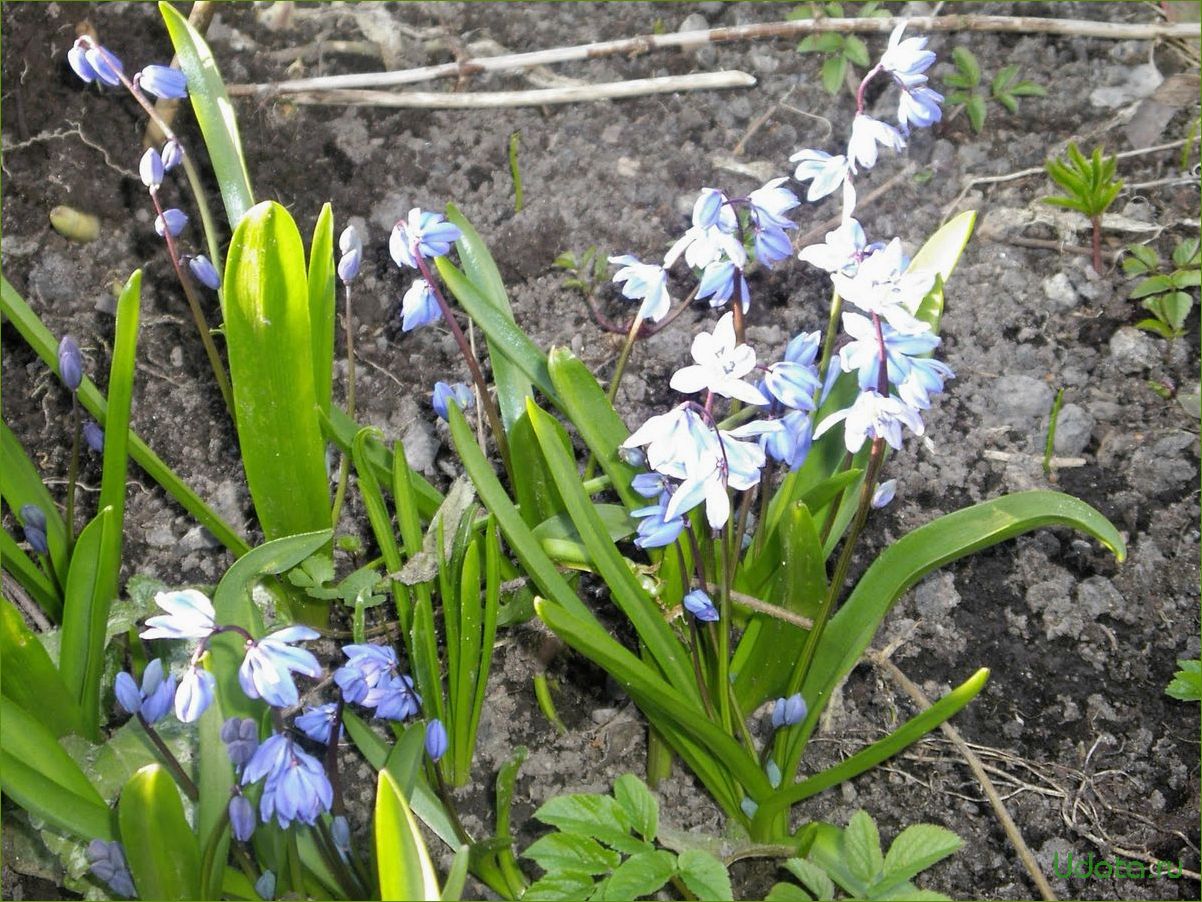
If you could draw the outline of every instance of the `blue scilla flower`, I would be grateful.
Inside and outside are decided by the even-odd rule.
[[[220,275],[210,260],[205,255],[195,255],[188,260],[188,267],[194,278],[203,285],[212,290],[219,290],[221,283]]]
[[[754,230],[754,253],[756,260],[769,268],[782,261],[792,256],[792,243],[785,229],[770,225],[761,227],[757,226]],[[795,227],[790,222],[789,227]]]
[[[209,599],[197,590],[187,589],[178,591],[157,593],[154,599],[156,605],[168,613],[149,618],[140,637],[147,640],[160,638],[173,639],[205,639],[215,630],[215,611]]]
[[[743,379],[755,369],[756,357],[754,349],[748,345],[739,343],[735,332],[733,312],[728,312],[720,318],[712,333],[702,332],[694,337],[691,353],[695,362],[676,371],[670,381],[670,386],[675,390],[689,395],[703,390],[756,405],[764,405],[769,401],[758,389]]]
[[[685,609],[699,621],[706,622],[715,622],[719,620],[719,613],[708,594],[703,589],[694,589],[685,595],[682,602]]]
[[[940,344],[940,338],[930,331],[910,333],[899,332],[886,322],[880,323],[881,333],[879,340],[874,326],[868,318],[855,313],[843,313],[843,328],[854,339],[839,350],[840,365],[844,372],[857,372],[861,391],[879,387],[880,347],[882,340],[886,351],[888,381],[899,386],[909,373],[913,365],[912,356],[929,353]]]
[[[168,235],[175,237],[180,234],[189,221],[187,216],[183,211],[176,208],[169,208],[156,217],[154,227],[157,234],[161,237]]]
[[[235,791],[230,800],[228,807],[228,815],[233,836],[237,841],[246,842],[252,837],[257,823],[254,808],[250,801],[239,791]]]
[[[738,219],[730,204],[727,194],[718,189],[704,187],[701,191],[692,211],[692,225],[701,230],[716,228],[727,234],[733,233],[738,227]]]
[[[451,223],[447,222],[442,214],[424,211],[419,208],[412,208],[406,219],[398,221],[391,232],[389,246],[391,255],[397,265],[419,269],[418,258],[429,259],[447,254],[452,244],[461,237],[461,230]]]
[[[741,270],[731,259],[721,259],[710,263],[704,269],[696,294],[697,299],[709,299],[711,308],[721,307],[737,294],[745,314],[750,306],[750,294],[747,282]]]
[[[775,227],[779,229],[792,229],[797,224],[786,218],[784,214],[799,206],[800,202],[794,193],[783,185],[788,179],[779,178],[768,181],[765,185],[749,194],[747,198],[752,217],[759,227]]]
[[[239,682],[245,694],[252,699],[261,698],[274,707],[289,707],[298,701],[298,692],[291,675],[294,671],[315,678],[323,672],[316,658],[307,650],[293,647],[290,643],[317,639],[320,633],[306,626],[294,625],[277,631],[258,641],[249,641],[243,662],[239,669]]]
[[[420,714],[421,697],[415,690],[412,678],[404,674],[390,674],[384,676],[375,686],[370,689],[361,702],[362,706],[375,708],[374,716],[378,718],[402,721]]]
[[[407,332],[436,321],[441,317],[441,310],[436,297],[428,282],[424,279],[418,277],[402,297],[402,331]]]
[[[445,421],[449,420],[448,404],[453,403],[463,411],[471,409],[474,405],[474,396],[470,388],[464,383],[449,384],[444,382],[436,382],[432,396],[432,406],[439,418]]]
[[[65,335],[60,341],[57,352],[60,378],[69,391],[74,392],[78,390],[83,378],[83,363],[80,348],[75,338],[70,335]]]
[[[623,442],[622,448],[628,449],[646,446],[647,465],[659,473],[677,479],[684,479],[689,468],[700,456],[710,454],[715,439],[713,431],[691,403],[686,402],[663,414],[652,416]]]
[[[930,408],[932,395],[942,393],[945,379],[954,378],[954,372],[945,362],[929,358],[910,359],[909,371],[898,387],[898,394],[905,403],[918,410],[926,410]]]
[[[928,127],[941,120],[944,96],[926,86],[921,85],[913,88],[903,88],[900,94],[897,115],[899,124],[904,132],[908,132],[911,125],[919,127]]]
[[[90,872],[99,880],[110,888],[116,895],[136,899],[136,892],[131,874],[128,868],[121,843],[116,841],[107,842],[97,839],[88,844],[86,855]]]
[[[780,698],[776,700],[772,714],[772,725],[778,729],[796,724],[804,720],[808,712],[806,703],[800,693],[796,693],[786,698]]]
[[[845,181],[849,171],[849,162],[844,155],[832,155],[816,149],[805,149],[792,155],[789,161],[798,163],[794,176],[797,181],[811,181],[806,197],[807,201],[814,202],[838,190]]]
[[[762,385],[765,393],[788,408],[808,411],[814,409],[814,395],[822,385],[814,367],[791,362],[786,360],[772,364],[766,369]]]
[[[662,474],[651,472],[637,474],[631,481],[631,487],[640,495],[645,498],[653,498],[661,495],[668,487],[668,481]]]
[[[226,746],[228,755],[234,767],[240,769],[251,759],[258,747],[258,726],[252,718],[244,718],[230,717],[223,723],[220,733],[220,737]]]
[[[360,269],[363,256],[363,244],[358,232],[353,225],[348,225],[340,235],[339,240],[340,259],[337,265],[338,276],[344,284],[349,284],[357,275]]]
[[[810,415],[805,411],[795,410],[787,413],[778,421],[782,428],[776,431],[764,434],[758,440],[767,457],[784,464],[791,471],[797,470],[804,462],[812,445],[813,425]]]
[[[183,160],[184,154],[183,148],[177,140],[173,138],[167,141],[164,145],[161,155],[165,171],[170,171],[176,167]]]
[[[124,70],[120,59],[105,48],[84,36],[79,38],[68,52],[68,63],[79,78],[89,84],[98,81],[113,86],[121,85],[120,75]]]
[[[898,152],[905,148],[905,139],[895,127],[861,113],[854,117],[847,152],[852,173],[857,172],[857,165],[865,169],[870,169],[876,164],[878,157],[878,144],[889,147]]]
[[[152,191],[156,191],[160,187],[164,177],[164,168],[162,158],[158,150],[152,147],[146,150],[141,158],[139,167],[140,177],[144,185]]]
[[[808,367],[814,367],[822,340],[822,335],[819,331],[807,332],[800,333],[792,338],[788,343],[785,350],[784,359],[788,362]]]
[[[19,518],[22,524],[25,539],[36,553],[44,555],[49,553],[46,530],[47,526],[46,514],[35,504],[26,504],[21,506],[19,513]]]
[[[340,689],[346,702],[361,703],[369,690],[390,673],[395,674],[398,668],[396,652],[392,647],[371,644],[345,645],[342,650],[348,659],[347,663],[334,672],[333,679]]]
[[[319,706],[306,706],[303,714],[295,718],[294,725],[309,738],[317,742],[328,745],[331,740],[331,736],[338,721],[338,705],[334,703],[327,703]],[[338,738],[342,736],[342,728],[338,724]]]
[[[931,51],[925,50],[928,39],[926,37],[902,38],[907,23],[903,21],[891,33],[886,51],[881,58],[880,67],[902,85],[908,87],[925,83],[927,79],[923,73],[935,63],[936,55]]]
[[[185,671],[175,695],[175,711],[177,719],[185,723],[192,723],[197,721],[212,703],[215,695],[216,683],[215,677],[209,671],[198,665],[194,664]]]
[[[141,89],[161,99],[182,99],[188,96],[187,79],[183,72],[176,68],[156,64],[152,64],[145,67],[136,75],[134,81]]]
[[[122,708],[131,715],[140,715],[147,723],[154,724],[163,718],[171,708],[176,689],[174,676],[169,672],[164,676],[163,660],[155,658],[144,668],[141,686],[136,683],[132,675],[126,672],[119,673],[115,680],[114,688],[117,699]]]
[[[444,724],[437,718],[432,718],[426,725],[424,746],[427,754],[433,762],[438,762],[446,753],[448,746],[448,737]]]
[[[874,390],[861,392],[852,406],[827,416],[815,429],[814,437],[818,438],[838,422],[844,422],[844,437],[847,450],[854,454],[861,448],[867,439],[883,438],[894,450],[901,450],[903,435],[903,427],[920,436],[924,433],[924,425],[918,412],[897,397],[881,395]]]
[[[103,452],[104,442],[104,431],[94,420],[88,419],[84,424],[82,428],[82,436],[89,449],[98,454]]]
[[[852,218],[845,220],[837,229],[826,233],[823,243],[806,246],[798,254],[799,259],[812,264],[830,273],[838,272],[853,277],[859,264],[870,251],[865,234],[859,222]]]
[[[276,733],[264,742],[244,768],[241,782],[243,786],[264,780],[263,793],[260,800],[260,819],[265,823],[275,817],[281,828],[287,829],[294,820],[313,825],[321,814],[329,810],[333,800],[333,790],[321,762],[298,747],[289,735]]]
[[[609,257],[609,262],[622,267],[615,274],[612,280],[616,283],[624,283],[621,294],[628,299],[643,300],[637,314],[638,318],[658,322],[669,312],[672,301],[667,288],[667,273],[661,265],[641,263],[636,257],[629,255]]]
[[[896,491],[897,483],[897,479],[890,479],[880,483],[875,489],[870,503],[872,508],[877,509],[881,509],[887,506],[894,499]]]
[[[684,518],[680,516],[670,518],[666,517],[666,508],[670,495],[664,492],[658,504],[633,510],[630,515],[641,520],[633,543],[639,548],[654,548],[668,546],[677,539],[686,525]]]
[[[888,245],[864,258],[851,276],[838,271],[831,275],[834,286],[844,300],[869,313],[877,313],[899,332],[914,333],[929,331],[929,326],[916,318],[914,313],[934,284],[935,273],[922,270],[911,271],[899,238],[894,238]]]

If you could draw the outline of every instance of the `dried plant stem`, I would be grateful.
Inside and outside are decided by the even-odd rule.
[[[943,722],[939,727],[957,749],[982,787],[1003,829],[1045,902],[1056,902],[1057,898],[1034,856],[1028,847],[978,756],[974,753],[957,730],[949,722]],[[886,655],[870,650],[866,655],[873,664],[886,672],[911,698],[922,711],[930,708],[932,703],[917,685],[910,680]]]
[[[511,70],[618,55],[635,55],[661,49],[692,49],[708,44],[774,38],[790,38],[822,32],[886,34],[903,21],[908,21],[911,32],[998,32],[1081,36],[1113,40],[1172,38],[1196,38],[1197,30],[1195,23],[1165,24],[1117,23],[1021,16],[951,15],[901,18],[829,18],[772,22],[662,35],[642,35],[629,38],[473,59],[403,70],[291,80],[270,84],[237,84],[228,86],[229,95],[263,95],[337,89],[398,86],[451,77],[458,78],[479,73]]]
[[[483,109],[549,105],[628,98],[683,91],[708,90],[754,86],[757,82],[753,75],[736,70],[639,79],[576,86],[515,91],[475,92],[457,94],[441,92],[395,92],[376,90],[342,89],[311,90],[290,95],[289,101],[300,104],[435,109]]]

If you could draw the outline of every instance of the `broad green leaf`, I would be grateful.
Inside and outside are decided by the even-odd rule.
[[[858,37],[850,34],[846,36],[843,49],[844,56],[851,62],[860,67],[868,67],[870,64],[870,57],[866,44]]]
[[[118,819],[123,849],[140,898],[162,900],[188,900],[200,898],[200,855],[197,842],[185,817],[180,793],[165,767],[153,763],[141,769],[131,778],[122,791],[118,809]]]
[[[833,32],[825,32],[808,35],[800,41],[796,48],[799,53],[808,53],[812,52],[831,53],[839,51],[843,48],[843,36]]]
[[[811,894],[814,900],[833,900],[835,892],[834,884],[824,870],[812,861],[804,858],[790,858],[781,865],[792,874]]]
[[[1139,282],[1131,291],[1129,295],[1129,299],[1139,299],[1151,295],[1163,293],[1174,290],[1174,284],[1169,276],[1158,274]]]
[[[61,620],[62,604],[58,589],[46,574],[22,549],[7,531],[0,529],[0,558],[6,571],[16,580],[51,620],[56,622]]]
[[[794,884],[781,882],[773,885],[765,898],[765,902],[810,902],[814,897],[808,894],[801,888]]]
[[[1167,339],[1173,338],[1174,334],[1172,328],[1158,319],[1144,319],[1137,322],[1134,326],[1138,329],[1154,332]]]
[[[677,856],[662,850],[652,850],[633,855],[621,863],[613,872],[606,883],[604,898],[616,902],[626,902],[656,893],[675,874],[677,867]]]
[[[1202,661],[1195,659],[1180,659],[1177,663],[1181,669],[1175,672],[1174,677],[1165,690],[1170,697],[1183,701],[1197,701],[1202,700]]]
[[[1182,241],[1175,246],[1171,256],[1174,265],[1179,268],[1190,267],[1198,267],[1200,263],[1200,253],[1202,253],[1202,242],[1197,238],[1193,238]]]
[[[1009,113],[1016,114],[1018,111],[1018,102],[1012,95],[1005,93],[994,93],[994,100],[1004,107]]]
[[[189,96],[222,196],[231,229],[237,225],[246,211],[254,204],[249,178],[242,152],[235,115],[212,53],[201,35],[168,2],[160,2],[159,7],[183,71],[188,80]]]
[[[973,87],[980,83],[981,73],[979,65],[974,54],[964,46],[956,46],[952,52],[952,59],[956,67],[969,81]]]
[[[460,845],[454,856],[441,893],[441,902],[456,902],[461,898],[466,882],[470,859],[470,848],[466,845]]]
[[[479,291],[481,297],[512,322],[514,318],[508,297],[497,266],[484,241],[460,210],[452,204],[447,204],[447,219],[459,228],[462,234],[455,244],[466,277]],[[534,395],[530,378],[506,356],[502,348],[494,346],[494,339],[487,338],[493,378],[497,391],[496,400],[506,432],[511,431],[515,422],[524,413],[526,398]]]
[[[563,501],[546,467],[528,416],[524,411],[509,430],[511,455],[512,460],[520,461],[521,465],[514,468],[512,491],[524,519],[531,528],[535,528],[546,519],[557,515],[564,511]],[[565,435],[560,436],[570,449],[570,442]],[[563,538],[563,536],[550,536],[554,538]],[[539,536],[543,539],[549,536]]]
[[[1170,278],[1174,287],[1178,289],[1183,289],[1193,287],[1198,287],[1202,282],[1202,271],[1195,269],[1184,269],[1173,272]]]
[[[618,851],[629,855],[645,850],[647,846],[630,835],[631,824],[628,814],[612,796],[592,794],[573,794],[554,797],[546,802],[534,813],[533,817],[563,832],[591,837]]]
[[[396,781],[388,770],[381,770],[379,774],[374,822],[375,854],[381,900],[438,900],[441,895],[435,871],[417,825]]]
[[[79,702],[86,736],[96,738],[99,728],[99,689],[104,667],[105,617],[116,591],[116,574],[105,558],[107,546],[106,533],[112,526],[112,508],[103,508],[80,534],[74,547],[65,587],[66,604],[64,610],[59,669],[68,688]]]
[[[895,838],[886,855],[883,863],[884,875],[882,882],[892,883],[910,880],[919,873],[959,850],[965,844],[954,832],[933,824],[918,824],[907,827]],[[878,890],[886,890],[886,886],[879,886]]]
[[[938,333],[943,310],[944,287],[954,272],[975,227],[976,211],[964,211],[942,226],[927,240],[911,260],[906,272],[934,272],[938,277],[931,291],[921,302],[916,315]]]
[[[883,857],[878,829],[872,818],[865,812],[861,810],[853,814],[843,834],[841,848],[844,866],[860,881],[865,885],[870,885],[879,875],[883,866]]]
[[[1163,303],[1164,318],[1172,327],[1177,334],[1181,334],[1186,320],[1193,305],[1193,299],[1188,293],[1177,291],[1164,296]]]
[[[228,549],[236,555],[244,553],[249,547],[243,538],[208,505],[137,436],[131,433],[129,437],[129,453],[146,473],[159,484]],[[0,276],[0,310],[42,361],[49,367],[57,367],[57,341],[7,279]],[[90,380],[85,378],[77,393],[78,399],[103,428],[108,426],[107,401]],[[0,474],[6,467],[0,466]]]
[[[1123,260],[1123,271],[1129,275],[1137,274],[1151,270],[1156,270],[1159,266],[1159,257],[1155,249],[1147,245],[1132,244],[1126,248],[1127,254]]]
[[[4,676],[0,686],[4,695],[38,720],[56,739],[68,733],[83,733],[83,718],[78,704],[42,644],[26,625],[20,612],[5,599],[0,598],[0,658],[4,665]]]
[[[843,85],[847,68],[847,59],[841,55],[828,58],[822,64],[820,76],[824,88],[830,95],[836,95]]]
[[[307,278],[314,389],[319,408],[328,415],[331,402],[334,346],[336,294],[334,259],[334,224],[331,204],[325,203],[322,208],[314,229],[308,263]]]
[[[110,811],[86,775],[58,743],[55,736],[37,719],[6,696],[0,696],[0,785],[7,796],[27,811],[60,829],[76,836],[86,842],[96,838],[111,840],[115,835]]]
[[[979,134],[982,130],[987,114],[986,104],[984,98],[979,94],[972,94],[965,104],[965,111],[974,132]]]
[[[658,833],[659,807],[657,799],[643,781],[633,774],[628,773],[622,775],[614,782],[613,797],[626,813],[633,830],[649,842],[654,841]]]
[[[1011,64],[1004,67],[998,71],[991,83],[992,92],[996,95],[1000,93],[1005,93],[1006,89],[1017,76],[1019,69],[1018,65]]]
[[[6,423],[0,421],[0,493],[14,514],[27,504],[32,504],[41,509],[47,520],[46,533],[51,564],[61,580],[65,578],[68,564],[65,525],[54,500],[20,442]],[[53,612],[47,611],[57,623],[61,618],[61,599],[56,598]]]
[[[869,898],[867,894],[870,877],[866,879],[858,874],[857,870],[847,858],[846,841],[846,830],[828,825],[819,825],[823,828],[818,830],[807,857],[819,867],[843,889],[852,899],[862,899]]]
[[[258,517],[267,540],[319,530],[329,524],[330,501],[314,380],[306,267],[300,233],[286,209],[270,200],[250,209],[238,224],[231,243],[225,272],[226,334],[238,434],[245,474]]]
[[[596,504],[594,507],[611,540],[616,542],[631,536],[637,527],[624,506],[611,504]],[[533,527],[533,534],[542,541],[554,540],[580,542],[580,535],[570,515],[566,512],[557,514]]]
[[[594,887],[594,880],[590,874],[575,870],[561,870],[545,875],[527,888],[521,897],[522,902],[578,902],[589,897]]]
[[[619,865],[621,857],[617,852],[604,848],[595,840],[590,837],[573,833],[552,832],[535,841],[520,856],[532,860],[546,871],[552,873],[567,870],[594,875],[607,874]]]
[[[678,875],[685,885],[698,899],[713,900],[733,900],[733,895],[729,876],[722,862],[709,853],[701,850],[691,849],[683,852],[678,856],[677,863]]]

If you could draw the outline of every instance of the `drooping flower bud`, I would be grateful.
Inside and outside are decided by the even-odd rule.
[[[164,175],[164,166],[161,156],[155,148],[148,148],[143,155],[140,162],[140,174],[143,184],[153,191],[157,190],[161,185]]]
[[[445,755],[448,745],[448,737],[445,727],[438,718],[433,718],[427,723],[425,734],[425,749],[432,761],[437,762]]]
[[[182,147],[174,138],[165,143],[161,154],[164,168],[165,171],[171,171],[182,161],[184,154]]]
[[[136,80],[138,85],[145,91],[163,99],[184,99],[187,95],[187,83],[186,76],[178,69],[169,66],[155,65],[148,65],[139,72]]]
[[[188,217],[184,212],[176,208],[172,208],[164,211],[161,215],[157,216],[154,225],[156,233],[162,236],[169,234],[173,237],[178,236],[188,222]]]
[[[62,338],[58,347],[59,376],[70,391],[74,392],[78,390],[83,378],[83,368],[81,352],[78,344],[72,336],[68,335]]]
[[[94,421],[89,419],[84,424],[82,428],[82,434],[85,442],[90,449],[96,453],[103,453],[104,441],[104,430]]]
[[[212,290],[219,290],[221,282],[220,276],[214,266],[205,255],[198,255],[188,259],[188,266],[193,276],[199,282]]]
[[[698,621],[707,622],[715,622],[719,620],[719,613],[708,594],[703,589],[694,589],[685,595],[683,599],[683,605]]]
[[[339,247],[341,254],[337,267],[339,277],[343,283],[347,284],[357,276],[362,262],[363,248],[361,239],[355,227],[348,225],[341,234],[339,240]]]
[[[42,509],[38,506],[33,504],[26,504],[21,506],[19,513],[23,526],[27,527],[32,527],[43,532],[47,529],[47,521],[46,516]]]

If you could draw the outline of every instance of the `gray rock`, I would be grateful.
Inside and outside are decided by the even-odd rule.
[[[757,51],[753,50],[748,57],[752,68],[757,72],[763,74],[769,74],[774,72],[779,68],[780,60],[778,56],[769,52],[762,50]]]
[[[1194,454],[1187,460],[1180,455],[1183,451],[1196,445],[1197,438],[1185,432],[1174,432],[1159,439],[1150,446],[1139,447],[1132,455],[1128,471],[1128,479],[1133,489],[1145,495],[1156,496],[1178,492],[1186,485],[1196,480],[1198,469]]]
[[[441,444],[431,424],[423,419],[416,419],[409,427],[402,438],[407,462],[413,469],[423,473],[431,473]]]
[[[157,525],[147,529],[145,535],[145,540],[148,545],[155,548],[168,548],[176,545],[176,539],[174,534],[170,527],[166,525]]]
[[[680,24],[677,30],[680,33],[703,31],[709,29],[709,24],[704,15],[700,13],[692,13],[685,18]]]
[[[1063,312],[1073,309],[1078,305],[1078,296],[1068,276],[1063,272],[1059,272],[1044,280],[1042,284],[1044,294],[1054,311]]]
[[[1073,403],[1063,404],[1058,417],[1054,439],[1054,452],[1062,456],[1074,456],[1080,454],[1088,446],[1095,423],[1094,417],[1083,408]]]
[[[1076,589],[1076,599],[1083,613],[1091,619],[1104,615],[1125,619],[1125,601],[1122,595],[1105,576],[1092,576],[1081,582]]]
[[[991,393],[991,400],[996,418],[1019,427],[1030,426],[1032,421],[1046,414],[1050,409],[1053,399],[1052,389],[1042,380],[1027,375],[1005,375],[997,380]]]
[[[196,526],[191,529],[180,539],[178,547],[183,552],[191,552],[220,547],[220,542],[205,528],[201,526]]]
[[[952,574],[941,572],[926,579],[915,588],[915,604],[920,616],[925,620],[931,620],[943,618],[954,608],[960,604],[961,597],[957,591]]]
[[[1133,374],[1143,371],[1157,362],[1159,356],[1155,345],[1145,333],[1133,327],[1124,326],[1116,331],[1109,341],[1110,355],[1119,371],[1126,374]]]
[[[1092,105],[1107,108],[1117,108],[1151,95],[1163,81],[1163,77],[1153,64],[1149,63],[1132,68],[1121,66],[1123,77],[1121,82],[1112,86],[1097,88],[1090,93],[1089,98]]]

